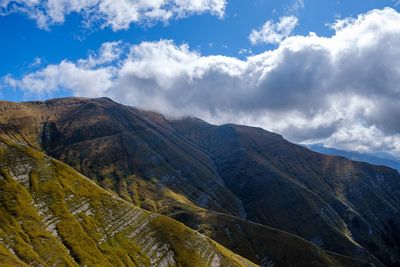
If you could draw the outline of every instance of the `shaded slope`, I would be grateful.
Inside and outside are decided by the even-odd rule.
[[[213,212],[203,211],[199,211],[196,216],[189,221],[189,226],[196,229],[224,245],[240,255],[245,255],[254,262],[258,262],[264,266],[371,266],[368,262],[322,250],[320,247],[297,236],[262,225],[254,223],[231,216]],[[186,216],[180,213],[177,219],[181,216]],[[188,221],[186,217],[184,221]]]
[[[394,170],[350,161],[342,158],[322,155],[288,142],[278,135],[256,128],[233,125],[214,126],[196,119],[186,119],[174,122],[176,128],[180,133],[212,154],[219,173],[229,189],[241,199],[250,220],[290,232],[303,237],[326,249],[348,255],[365,257],[369,250],[388,265],[399,264],[398,240],[399,218],[400,175]]]
[[[30,148],[1,141],[0,146],[0,215],[0,264],[40,266],[74,266],[78,265],[121,266],[253,266],[252,263],[238,256],[204,236],[167,217],[147,212],[133,206],[125,201],[102,189],[86,178],[64,164],[54,160]]]

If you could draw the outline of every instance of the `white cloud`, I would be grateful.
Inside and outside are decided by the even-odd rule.
[[[291,4],[284,7],[285,12],[289,14],[295,14],[299,12],[300,10],[304,9],[305,5],[304,0],[293,0],[293,2]]]
[[[98,52],[99,53],[93,53],[89,54],[88,58],[79,60],[77,65],[83,66],[86,68],[90,68],[97,67],[101,65],[105,65],[110,64],[116,61],[121,57],[123,52],[126,47],[122,41],[116,41],[112,42],[107,42],[102,44]]]
[[[100,27],[110,27],[115,31],[129,28],[130,24],[134,23],[139,24],[153,23],[159,21],[166,22],[175,18],[182,18],[194,14],[209,13],[221,17],[224,15],[226,0],[0,0],[0,15],[6,15],[16,12],[24,13],[30,18],[35,20],[40,28],[47,29],[52,25],[64,23],[66,16],[72,13],[78,13],[82,15],[86,24],[90,25],[100,23]]]
[[[43,62],[42,58],[38,57],[35,57],[32,63],[29,64],[30,69],[31,68],[35,68],[40,66]]]
[[[291,35],[291,34],[298,23],[298,19],[293,16],[283,16],[285,17],[280,17],[279,21],[275,22],[269,19],[261,28],[256,30],[252,30],[252,31],[249,37],[250,42],[254,45],[257,44],[278,44],[286,38]]]
[[[282,41],[277,48],[242,60],[223,56],[203,56],[186,45],[176,45],[172,41],[146,42],[136,45],[121,44],[106,44],[96,56],[92,54],[86,59],[75,62],[65,60],[56,65],[51,65],[18,79],[10,76],[3,78],[3,85],[31,92],[53,92],[60,89],[69,89],[76,95],[91,97],[105,95],[123,103],[157,111],[173,116],[194,115],[215,123],[232,122],[258,126],[281,133],[292,141],[305,142],[322,142],[330,146],[355,150],[384,150],[400,153],[400,86],[400,13],[390,8],[374,10],[356,18],[337,21],[333,28],[337,31],[332,37],[320,37],[315,34],[289,37]],[[107,46],[125,47],[122,53],[103,53]],[[99,60],[103,64],[86,64]],[[102,62],[101,57],[109,59]]]
[[[85,95],[102,96],[112,85],[112,80],[115,69],[111,66],[95,69],[88,69],[80,65],[65,60],[56,65],[49,65],[43,69],[33,73],[25,75],[21,80],[16,80],[9,75],[3,78],[3,82],[13,87],[22,88],[26,88],[27,93],[36,94],[42,96],[48,96],[56,90],[69,90],[78,95]]]

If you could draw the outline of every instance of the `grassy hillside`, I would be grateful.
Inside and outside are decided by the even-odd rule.
[[[52,159],[33,149],[5,141],[0,142],[0,266],[75,266],[79,265],[96,266],[252,266],[255,265],[214,242],[208,238],[167,217],[142,210],[99,187],[91,181],[63,163]]]

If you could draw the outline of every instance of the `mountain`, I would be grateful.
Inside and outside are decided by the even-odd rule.
[[[400,197],[400,176],[397,171],[381,166],[375,166],[338,157],[320,154],[287,141],[279,135],[257,128],[230,124],[217,126],[195,118],[168,119],[159,114],[119,104],[107,99],[65,98],[42,102],[0,103],[0,136],[9,142],[25,145],[69,165],[76,171],[86,176],[110,192],[114,192],[127,203],[131,203],[141,209],[166,215],[174,222],[178,220],[194,230],[207,236],[239,255],[257,264],[268,266],[363,266],[395,266],[400,264]]]
[[[389,154],[385,153],[363,153],[352,151],[346,151],[328,147],[326,147],[320,144],[313,144],[311,145],[306,145],[306,147],[316,152],[324,154],[340,156],[353,160],[358,161],[366,162],[375,165],[381,165],[389,167],[400,171],[400,159],[397,158]]]

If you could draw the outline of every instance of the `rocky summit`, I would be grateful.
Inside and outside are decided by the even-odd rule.
[[[286,141],[282,136],[257,128],[230,124],[216,126],[195,118],[168,119],[160,114],[119,104],[107,98],[65,98],[38,102],[0,102],[0,265],[12,266],[255,266],[400,266],[400,176],[397,170],[349,160],[345,158],[320,154]]]

